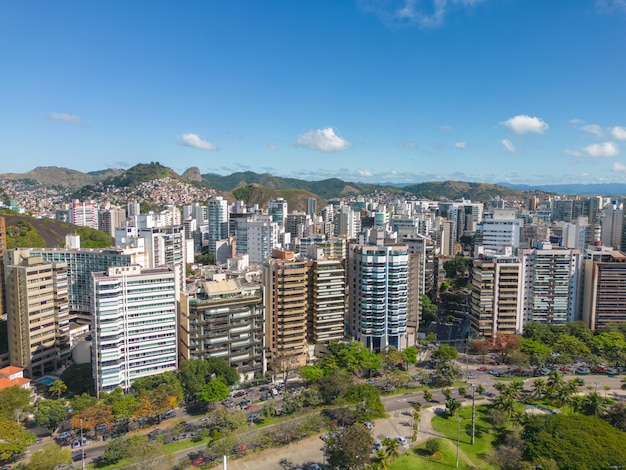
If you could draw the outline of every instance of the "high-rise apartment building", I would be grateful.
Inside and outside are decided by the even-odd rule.
[[[509,247],[518,248],[520,241],[520,219],[515,218],[515,211],[509,210],[494,210],[493,218],[485,218],[482,223],[478,224],[476,234],[476,246],[475,255],[482,252],[487,253],[496,254]]]
[[[70,350],[69,339],[69,318],[67,269],[65,263],[60,263],[44,261],[41,256],[31,256],[27,251],[17,250],[5,251],[4,265],[6,285],[6,303],[8,326],[9,353],[11,365],[23,368],[30,378],[36,378],[56,370],[67,361]]]
[[[620,248],[622,241],[623,219],[623,210],[616,199],[613,202],[605,207],[603,211],[603,218],[601,224],[601,241],[603,246],[611,247],[617,250]]]
[[[286,219],[288,212],[288,205],[287,201],[279,197],[279,198],[268,201],[268,212],[272,218],[272,222],[277,222],[281,230],[284,230],[285,226]]]
[[[209,253],[216,253],[216,243],[222,240],[228,239],[229,233],[229,225],[228,202],[220,196],[216,196],[208,200],[207,207],[207,221],[209,232]]]
[[[120,208],[110,208],[103,211],[100,211],[98,215],[99,219],[99,230],[109,233],[113,237],[115,237],[115,230],[117,227],[121,227],[125,225],[126,221],[126,214],[124,210]]]
[[[0,217],[0,316],[6,313],[5,308],[5,288],[4,265],[4,252],[7,248],[6,241],[6,223],[4,217]]]
[[[341,260],[324,258],[322,249],[318,249],[317,255],[307,263],[308,275],[307,335],[309,342],[315,344],[322,343],[327,344],[342,340],[345,336],[344,331],[346,308],[345,270]]]
[[[184,360],[216,357],[226,361],[248,380],[256,374],[265,372],[263,326],[264,308],[261,284],[247,281],[244,277],[230,278],[223,274],[213,274],[210,279],[198,281],[197,289],[181,296],[181,304],[179,320],[180,326],[179,356]]]
[[[265,342],[268,367],[274,370],[299,367],[306,364],[307,289],[308,277],[306,261],[296,258],[295,253],[290,251],[274,250],[271,258],[267,259],[264,264],[265,310]]]
[[[348,317],[348,331],[356,340],[361,342],[368,348],[378,352],[389,346],[402,350],[407,347],[407,320],[409,276],[409,258],[407,246],[402,244],[391,244],[389,245],[354,245],[350,246],[346,268],[350,295]]]
[[[68,222],[78,226],[84,226],[98,229],[98,206],[94,201],[82,202],[76,200],[69,204],[68,213]]]
[[[593,330],[607,326],[612,323],[626,323],[626,254],[603,247],[598,250],[589,250],[585,253],[584,268],[583,320],[589,328]]]
[[[511,256],[488,255],[483,258],[474,260],[472,277],[471,320],[471,327],[472,331],[482,336],[490,337],[498,333],[517,334],[522,331],[522,300],[523,296],[522,267],[519,259]]]
[[[523,314],[524,323],[535,322],[550,324],[562,324],[578,319],[578,312],[581,284],[581,260],[579,250],[555,247],[548,243],[537,243],[535,247],[531,249],[523,250],[521,256],[523,264],[524,281]]]
[[[127,392],[135,379],[177,370],[177,304],[174,285],[175,273],[169,268],[143,269],[137,265],[127,267],[113,267],[104,272],[92,273],[93,310],[92,315],[92,369],[97,393],[112,390],[119,386]]]

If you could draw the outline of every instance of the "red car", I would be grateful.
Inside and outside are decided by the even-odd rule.
[[[487,371],[487,367],[485,366],[481,366],[477,368],[477,370],[482,372]]]
[[[204,463],[204,458],[200,457],[191,462],[191,466],[193,467],[197,467],[203,465]]]

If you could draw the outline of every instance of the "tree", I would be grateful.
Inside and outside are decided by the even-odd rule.
[[[148,440],[147,437],[143,436],[134,436],[130,437],[126,456],[131,462],[131,468],[139,470],[152,470],[162,468],[173,468],[170,462],[164,461],[165,453],[165,448],[162,442],[155,440]]]
[[[450,416],[454,416],[459,409],[461,408],[461,404],[462,403],[457,400],[453,399],[448,399],[446,402],[446,409],[447,409]]]
[[[461,369],[457,365],[450,361],[446,361],[444,362],[440,362],[437,366],[434,373],[434,379],[441,385],[449,385],[457,378],[461,375]]]
[[[17,413],[28,407],[30,402],[30,391],[18,386],[12,386],[0,390],[0,418],[5,418],[11,420],[15,420],[17,417]]]
[[[70,450],[62,448],[56,444],[52,443],[45,446],[40,450],[31,455],[27,468],[30,470],[53,470],[55,467],[72,462],[72,455]]]
[[[78,395],[72,398],[70,402],[73,413],[81,413],[85,410],[94,406],[98,403],[98,399],[96,397],[88,395],[87,393],[83,393],[80,395]]]
[[[491,348],[491,342],[486,338],[478,338],[480,339],[472,340],[469,344],[469,349],[472,354],[478,354],[482,356],[482,363],[485,364],[485,358],[487,354]]]
[[[381,369],[382,363],[382,357],[374,352],[368,349],[360,342],[352,341],[346,345],[342,345],[341,349],[336,349],[337,353],[333,353],[337,360],[338,366],[352,373],[361,373],[367,371],[376,371]]]
[[[129,445],[128,439],[119,437],[110,441],[104,453],[103,457],[103,461],[106,465],[110,466],[115,464],[126,457]]]
[[[128,419],[132,417],[136,407],[137,398],[133,395],[124,393],[121,387],[116,387],[114,390],[108,393],[105,392],[101,393],[101,398],[111,409],[116,419]]]
[[[380,397],[380,392],[375,386],[364,384],[366,385],[352,385],[346,394],[346,400],[350,403],[357,405],[357,411],[360,420],[369,420],[385,417],[385,409]]]
[[[406,371],[399,370],[395,370],[387,373],[387,381],[392,385],[397,388],[404,387],[410,382],[410,374]]]
[[[361,424],[347,426],[341,431],[330,437],[326,441],[324,447],[324,451],[329,467],[338,470],[358,470],[364,468],[368,463],[369,457],[374,441],[369,431]]]
[[[460,397],[462,397],[466,396],[467,392],[467,390],[465,386],[461,386],[459,387],[458,388],[458,393]]]
[[[445,388],[441,390],[442,393],[446,399],[447,400],[449,400],[451,398],[452,392],[449,388]]]
[[[437,313],[437,305],[432,303],[431,299],[427,295],[423,294],[420,297],[420,306],[421,310],[420,319],[421,324],[428,325],[436,319]]]
[[[561,334],[554,345],[554,351],[562,355],[577,359],[589,356],[591,352],[585,343],[577,337],[565,334]]]
[[[352,384],[352,378],[344,370],[337,369],[330,375],[320,377],[317,382],[317,387],[322,398],[326,404],[332,403],[335,399],[344,395]]]
[[[511,352],[519,348],[520,341],[518,336],[513,334],[496,333],[492,338],[492,346],[495,351],[500,355],[500,361],[503,363],[507,362],[507,358]]]
[[[73,415],[70,419],[70,423],[74,429],[94,429],[99,424],[105,424],[108,426],[112,426],[114,422],[114,416],[109,406],[101,402],[98,402],[93,406]]]
[[[598,417],[604,414],[608,409],[610,401],[608,399],[601,397],[597,392],[593,392],[587,395],[579,397],[574,403],[575,410],[585,415]]]
[[[432,455],[440,451],[441,447],[441,444],[440,439],[436,438],[429,438],[425,443],[425,449]]]
[[[383,439],[383,444],[386,448],[386,452],[390,460],[392,461],[398,458],[400,454],[400,444],[397,440],[389,438]]]
[[[203,387],[200,393],[200,399],[204,402],[208,404],[212,404],[217,402],[221,402],[228,398],[230,391],[227,385],[219,378],[215,378],[205,385]]]
[[[533,387],[532,396],[537,399],[541,399],[542,398],[546,395],[547,389],[546,382],[542,379],[537,378],[533,382]]]
[[[527,460],[534,462],[540,459],[552,459],[558,463],[560,469],[607,469],[614,465],[626,462],[626,448],[623,444],[626,440],[626,433],[618,430],[602,420],[593,416],[555,414],[557,415],[537,415],[529,417],[521,436],[526,442],[525,456]]]
[[[514,367],[521,369],[527,369],[530,365],[530,359],[528,355],[521,351],[517,350],[514,350],[509,353],[507,360],[508,364]]]
[[[404,356],[403,352],[398,351],[396,347],[387,346],[382,352],[383,364],[385,369],[390,370],[395,370],[398,364],[404,364]]]
[[[611,405],[605,413],[604,419],[613,426],[622,431],[626,431],[626,403],[622,402],[616,402]]]
[[[432,393],[428,390],[423,391],[424,399],[426,402],[430,402],[431,401],[433,397]]]
[[[68,414],[66,404],[59,400],[41,400],[37,405],[34,415],[37,422],[38,423],[43,426],[51,432],[54,432],[62,421],[66,419]]]
[[[5,460],[16,454],[19,454],[25,452],[29,445],[33,444],[36,440],[36,436],[32,433],[25,431],[21,425],[13,420],[0,417],[0,460]]]
[[[520,342],[520,351],[529,357],[530,364],[539,367],[543,367],[546,363],[547,359],[553,351],[551,347],[535,339],[523,337]]]
[[[324,375],[324,370],[316,366],[305,366],[300,369],[300,376],[306,384],[310,384],[316,381]]]
[[[486,390],[483,384],[479,384],[476,388],[476,393],[480,396],[484,394]]]
[[[437,360],[441,362],[446,362],[458,359],[458,351],[454,347],[444,344],[440,344],[437,350],[433,351],[431,355],[432,358]]]
[[[409,365],[416,364],[417,362],[418,351],[417,347],[413,346],[408,346],[410,347],[405,348],[403,352],[403,354],[404,362]]]
[[[61,398],[60,397],[67,389],[67,385],[62,381],[63,380],[57,379],[50,385],[48,389],[49,393],[57,395],[57,398]]]

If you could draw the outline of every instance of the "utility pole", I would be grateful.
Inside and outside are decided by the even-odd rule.
[[[80,445],[81,449],[82,465],[82,469],[85,470],[85,454],[84,450],[83,433],[82,423],[83,423],[82,419],[79,420],[80,426]]]
[[[456,417],[457,423],[457,436],[456,455],[456,468],[458,468],[459,464],[459,449],[460,429],[460,423],[462,419],[461,417]]]
[[[472,390],[472,418],[471,439],[471,445],[474,445],[475,437],[475,393],[477,385],[474,383],[471,384]]]

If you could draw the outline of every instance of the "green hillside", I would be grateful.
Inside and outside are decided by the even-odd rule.
[[[436,200],[455,200],[461,198],[469,199],[476,202],[487,202],[492,200],[498,196],[502,199],[524,200],[528,195],[523,192],[492,184],[455,181],[446,181],[444,182],[431,182],[412,185],[404,187],[403,190],[422,198]]]
[[[256,184],[250,184],[250,185],[239,187],[231,193],[234,200],[241,200],[250,205],[257,204],[261,207],[267,207],[268,201],[275,198],[281,197],[287,201],[290,213],[292,210],[303,211],[306,209],[306,200],[309,198],[316,198],[318,202],[318,207],[324,206],[327,202],[311,192],[295,189],[277,190]]]
[[[19,180],[30,181],[34,184],[38,183],[45,186],[60,186],[72,189],[78,189],[84,186],[94,184],[103,179],[120,172],[122,170],[105,170],[89,173],[84,173],[75,170],[53,166],[47,167],[38,167],[28,172],[20,174],[16,173],[10,173],[0,174],[0,180]]]
[[[324,199],[330,199],[346,195],[350,193],[359,194],[365,194],[380,190],[397,193],[401,193],[402,189],[371,184],[355,183],[350,183],[334,178],[317,181],[309,181],[293,178],[285,178],[274,176],[268,173],[260,174],[248,171],[235,173],[225,176],[214,174],[203,174],[202,177],[205,184],[219,191],[231,192],[240,187],[254,184],[264,186],[276,190],[282,190],[297,189],[310,192]]]

